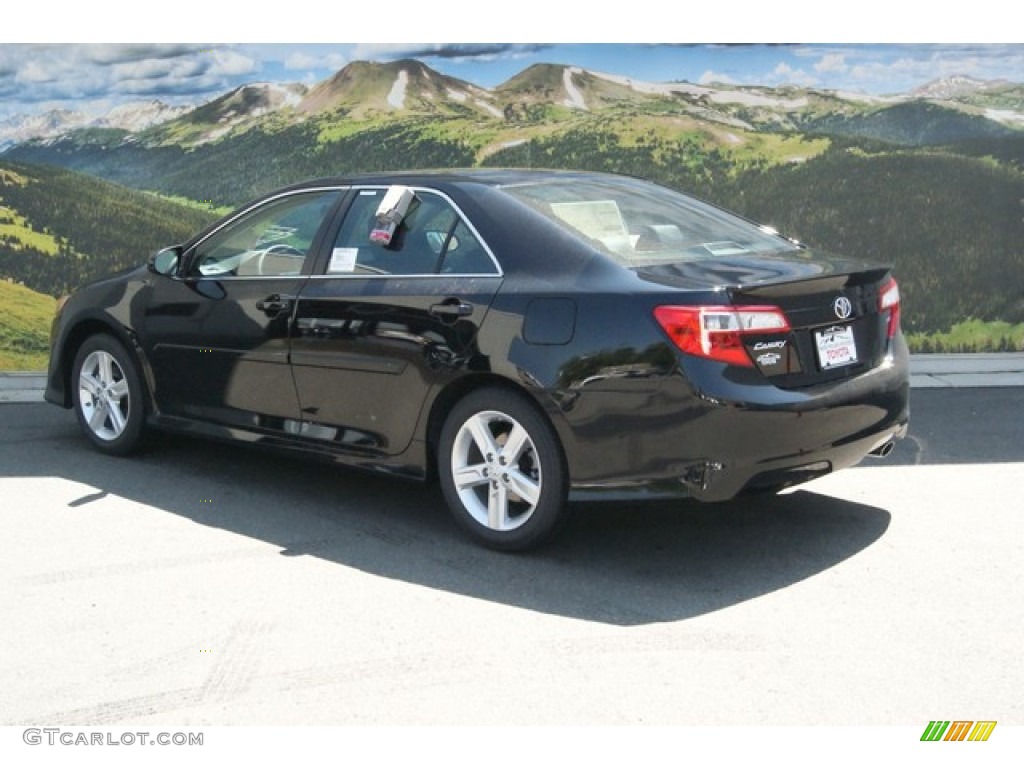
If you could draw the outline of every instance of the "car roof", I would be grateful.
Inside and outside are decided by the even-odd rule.
[[[585,179],[620,178],[624,177],[592,172],[545,169],[528,169],[506,168],[495,169],[479,168],[461,169],[434,169],[393,171],[321,178],[309,180],[286,187],[287,191],[309,188],[358,184],[390,185],[394,184],[438,186],[473,184],[495,187],[560,180],[569,181],[581,181]]]

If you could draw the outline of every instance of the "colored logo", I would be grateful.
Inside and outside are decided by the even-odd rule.
[[[998,721],[930,721],[921,737],[920,741],[987,741]]]
[[[842,319],[846,319],[850,317],[852,313],[852,304],[850,300],[844,296],[840,296],[835,299],[833,303],[833,309],[837,318]]]

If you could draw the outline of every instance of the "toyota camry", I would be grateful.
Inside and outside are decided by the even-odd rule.
[[[317,454],[344,465],[423,480],[436,478],[456,520],[474,537],[494,549],[526,549],[550,537],[564,520],[570,499],[675,496],[714,502],[750,492],[773,492],[855,464],[870,454],[883,457],[907,430],[909,358],[900,329],[900,295],[890,268],[817,252],[731,213],[653,183],[617,176],[576,172],[475,170],[406,173],[317,180],[275,191],[229,215],[183,244],[162,249],[137,268],[87,286],[62,303],[54,322],[46,399],[74,411],[86,438],[103,453],[128,455],[158,428]]]

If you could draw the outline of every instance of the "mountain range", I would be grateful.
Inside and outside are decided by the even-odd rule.
[[[562,64],[534,64],[491,90],[438,72],[415,59],[383,63],[355,61],[311,88],[298,83],[256,83],[244,85],[199,106],[169,106],[158,101],[124,104],[99,117],[68,110],[16,116],[0,122],[0,151],[25,142],[53,142],[88,129],[112,129],[104,138],[140,142],[148,146],[177,145],[195,146],[216,141],[259,124],[296,125],[332,116],[352,120],[381,119],[420,116],[471,117],[502,122],[564,115],[567,111],[592,112],[625,107],[671,110],[709,123],[752,131],[765,130],[815,131],[825,125],[831,134],[844,119],[866,120],[902,106],[932,104],[950,124],[989,121],[988,135],[1024,127],[1024,85],[1003,81],[984,81],[961,75],[934,80],[907,93],[886,96],[795,86],[773,88],[724,84],[697,85],[685,82],[654,83]]]
[[[170,106],[158,100],[150,100],[119,105],[99,116],[76,110],[58,109],[31,115],[17,115],[0,121],[0,151],[24,141],[53,139],[83,128],[108,128],[134,133],[185,115],[192,111],[193,106]]]

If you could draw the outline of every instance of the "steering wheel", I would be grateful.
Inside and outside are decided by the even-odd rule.
[[[271,245],[262,251],[258,256],[257,267],[256,271],[258,275],[264,275],[264,264],[265,258],[269,255],[277,255],[304,260],[306,255],[305,253],[290,245],[281,243]],[[283,274],[275,271],[273,274]]]

